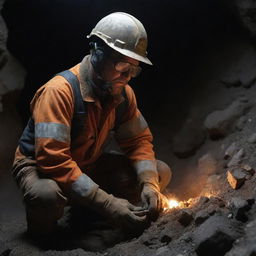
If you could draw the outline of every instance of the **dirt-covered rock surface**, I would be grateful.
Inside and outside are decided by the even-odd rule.
[[[12,92],[15,86],[19,89],[25,73],[15,60],[6,72],[0,74],[0,100],[0,132],[1,136],[0,155],[0,256],[46,255],[51,256],[74,255],[143,256],[157,255],[162,256],[252,256],[256,255],[256,150],[256,55],[255,44],[246,34],[226,33],[203,49],[203,53],[191,68],[191,75],[182,81],[187,83],[183,95],[177,88],[171,94],[161,95],[162,103],[153,108],[148,119],[154,138],[154,144],[158,158],[167,162],[172,168],[173,178],[168,187],[167,198],[178,200],[178,206],[167,209],[142,233],[134,237],[96,222],[91,230],[83,233],[84,227],[82,221],[79,228],[72,229],[69,222],[69,208],[59,223],[60,229],[53,237],[45,240],[34,240],[26,234],[25,213],[20,193],[12,179],[10,171],[13,154],[22,128],[22,123],[15,107],[15,103],[19,95],[18,91]],[[254,1],[236,1],[240,15],[245,22],[247,18],[251,33],[254,37]],[[182,100],[173,101],[177,92],[181,93],[177,97]],[[166,79],[166,86],[171,87],[170,80]],[[3,88],[11,88],[8,92]]]
[[[255,151],[256,139],[256,107],[255,103],[256,87],[253,81],[249,87],[242,84],[234,86],[223,82],[221,72],[215,80],[205,84],[199,93],[206,94],[203,99],[192,106],[188,119],[193,120],[193,115],[197,115],[198,121],[195,130],[188,120],[184,122],[184,128],[180,129],[177,136],[183,148],[171,147],[177,145],[177,141],[163,141],[164,138],[171,138],[167,132],[157,134],[155,141],[158,154],[169,161],[174,174],[174,178],[169,187],[169,197],[174,197],[181,202],[178,207],[166,210],[142,235],[99,252],[89,252],[88,236],[76,238],[81,242],[75,243],[76,236],[72,233],[61,231],[51,243],[35,242],[26,235],[25,217],[22,213],[22,204],[18,202],[19,196],[9,175],[3,175],[4,182],[2,188],[1,200],[7,200],[6,189],[14,190],[13,202],[5,203],[5,207],[16,206],[9,215],[6,210],[0,214],[1,218],[0,229],[0,255],[10,255],[14,256],[25,255],[131,255],[156,255],[203,256],[220,255],[237,256],[246,255],[250,256],[256,253],[255,239],[256,211],[255,197],[256,193],[256,176],[254,170],[256,166],[256,155]],[[235,70],[240,69],[240,76],[244,72],[255,72],[255,66],[254,59],[256,55],[254,48],[245,42],[239,42],[239,47],[243,47],[242,51],[236,52],[237,56],[236,68],[229,71],[233,75],[239,75]],[[107,230],[94,234],[93,249],[102,249],[100,239],[104,240],[106,245],[110,245],[112,237],[120,241],[119,233]],[[178,172],[183,172],[181,180]],[[245,70],[244,65],[249,65]],[[164,152],[159,149],[165,148]],[[251,65],[247,64],[251,60]],[[225,69],[220,70],[225,73]]]

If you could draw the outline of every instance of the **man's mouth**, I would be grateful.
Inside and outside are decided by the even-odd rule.
[[[118,80],[117,81],[113,81],[112,85],[113,84],[114,85],[119,84],[121,85],[125,85],[129,82],[125,80],[126,81]]]

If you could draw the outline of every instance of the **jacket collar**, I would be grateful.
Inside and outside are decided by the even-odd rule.
[[[89,102],[95,102],[95,96],[93,92],[92,86],[89,84],[92,83],[92,76],[93,68],[90,62],[90,55],[86,55],[88,56],[85,56],[80,65],[79,71],[80,81],[80,88],[83,100]]]

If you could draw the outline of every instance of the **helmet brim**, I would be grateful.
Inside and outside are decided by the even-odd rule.
[[[131,51],[127,49],[121,49],[117,47],[110,45],[109,45],[111,48],[115,50],[124,55],[137,60],[150,65],[154,65],[153,64],[147,57],[144,57]]]
[[[113,43],[107,42],[107,40],[103,37],[93,32],[90,33],[92,34],[87,35],[87,38],[89,38],[93,36],[95,36],[101,39],[110,47],[120,53],[124,55],[137,60],[150,65],[153,65],[153,63],[146,57],[140,55],[132,51],[127,49],[123,49],[116,46]]]

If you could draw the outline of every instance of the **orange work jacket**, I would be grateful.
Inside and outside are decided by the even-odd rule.
[[[58,75],[49,80],[46,84],[39,88],[31,102],[31,111],[34,122],[34,141],[28,142],[33,144],[34,156],[39,171],[49,177],[55,180],[64,190],[68,190],[73,182],[79,178],[82,173],[86,173],[91,164],[95,162],[101,154],[104,146],[109,136],[115,125],[116,112],[116,108],[124,99],[123,95],[113,98],[106,107],[102,108],[100,102],[94,97],[91,87],[81,75],[81,62],[70,69],[78,78],[83,99],[87,105],[86,117],[84,120],[84,131],[76,137],[75,141],[71,141],[70,131],[74,112],[74,96],[71,86],[64,77]],[[142,171],[146,168],[156,172],[155,159],[152,143],[152,135],[142,115],[138,109],[134,92],[128,84],[125,87],[128,102],[126,111],[122,118],[121,123],[115,134],[115,137],[120,147],[132,162],[138,171]],[[15,156],[16,160],[22,158],[26,157],[18,145]],[[82,63],[88,69],[92,68],[89,62],[89,56],[86,56]]]

